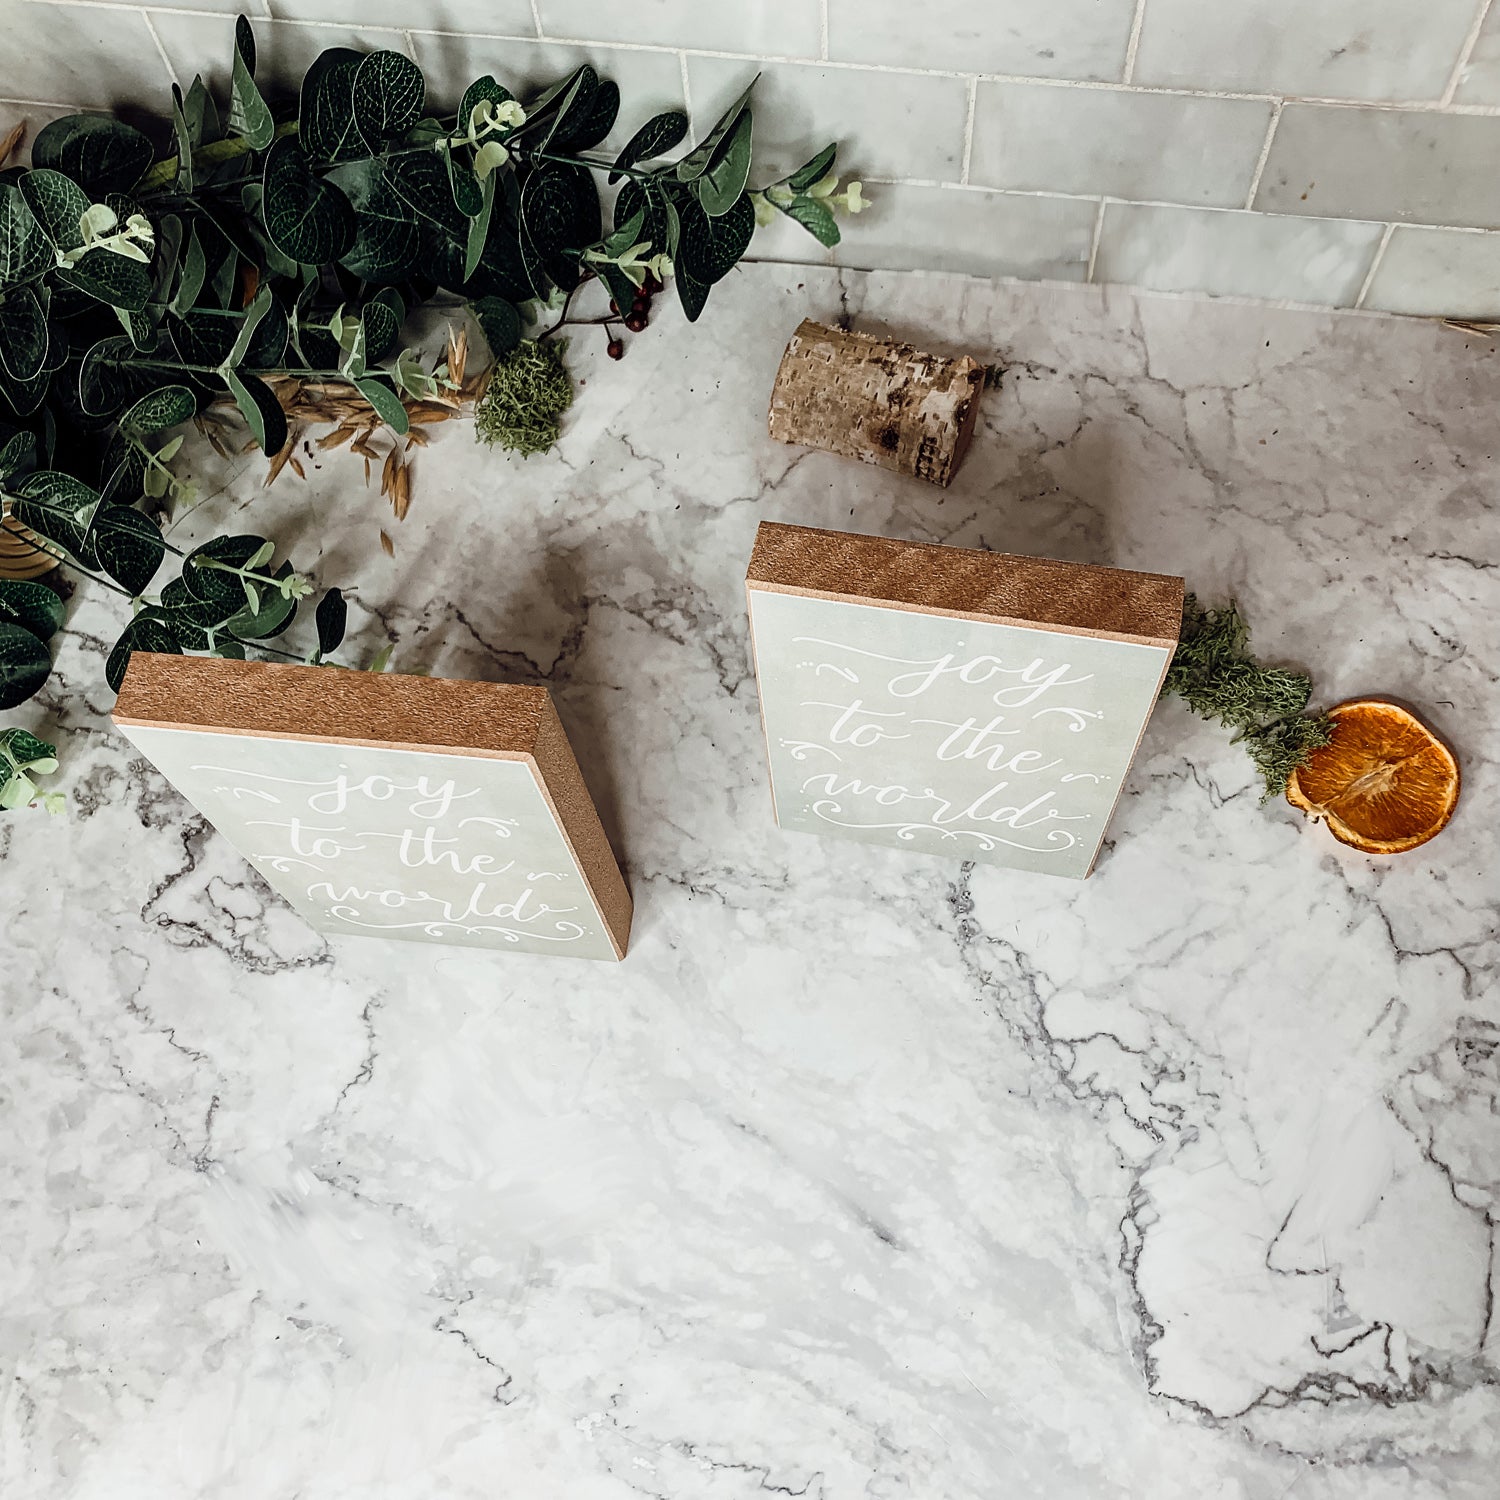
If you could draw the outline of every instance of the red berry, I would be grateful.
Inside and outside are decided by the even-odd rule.
[[[624,320],[626,328],[632,332],[641,332],[647,325],[647,319],[642,313],[633,312]]]
[[[608,342],[607,349],[607,354],[611,359],[618,360],[623,356],[624,350],[623,342],[617,338],[613,338]]]
[[[621,310],[616,300],[612,299],[609,304],[610,311],[617,316],[621,315]]]

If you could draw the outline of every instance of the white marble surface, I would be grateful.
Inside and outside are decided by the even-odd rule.
[[[356,592],[356,655],[394,638],[397,667],[552,684],[636,894],[635,944],[623,967],[316,938],[108,727],[98,651],[115,620],[82,596],[54,687],[19,720],[59,730],[70,812],[2,820],[4,1213],[0,1215],[0,1494],[87,1500],[204,1497],[815,1499],[1479,1500],[1494,1496],[1500,1410],[1495,1221],[1500,1215],[1500,1014],[1496,1002],[1498,360],[1436,325],[1053,288],[760,266],[735,274],[694,331],[665,315],[617,367],[576,345],[586,381],[559,455],[520,463],[482,454],[456,429],[423,456],[410,520],[395,528],[346,455],[262,494],[250,459],[204,514],[323,543],[322,574]],[[1420,703],[1464,756],[1466,798],[1438,842],[1388,863],[1353,855],[1279,805],[1259,809],[1242,753],[1173,704],[1155,714],[1097,874],[1083,886],[777,832],[770,817],[740,584],[756,523],[765,517],[1184,573],[1206,595],[1239,594],[1266,653],[1315,666],[1323,700],[1379,689]],[[802,315],[840,316],[1007,362],[967,465],[949,493],[765,439],[764,402],[782,343]]]

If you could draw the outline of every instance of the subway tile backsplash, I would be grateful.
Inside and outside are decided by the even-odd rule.
[[[523,93],[585,61],[620,82],[626,101],[616,141],[656,110],[686,105],[701,129],[757,72],[756,156],[767,177],[791,168],[830,138],[842,141],[841,171],[862,178],[873,204],[830,253],[785,222],[760,231],[751,252],[759,258],[1055,280],[1122,282],[1166,290],[1351,306],[1422,315],[1500,316],[1500,0],[1238,0],[924,0],[632,0],[177,0],[160,8],[121,0],[4,0],[8,46],[0,50],[0,124],[21,116],[37,127],[60,107],[115,108],[162,102],[168,82],[200,72],[224,89],[237,9],[256,22],[262,78],[287,90],[317,52],[334,45],[403,50],[423,66],[435,107],[451,108],[470,79],[488,71]]]

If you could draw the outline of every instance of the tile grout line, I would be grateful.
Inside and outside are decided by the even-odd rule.
[[[1129,84],[1132,80],[1145,16],[1146,0],[1136,0],[1120,82]]]
[[[1500,104],[1445,104],[1433,99],[1387,100],[1315,95],[1278,95],[1270,92],[1187,88],[1082,79],[1065,79],[1034,75],[978,72],[825,59],[794,55],[766,55],[712,48],[682,49],[666,43],[641,43],[543,35],[533,36],[411,27],[411,35],[456,38],[473,41],[541,42],[548,45],[669,54],[685,51],[692,56],[735,61],[832,68],[844,71],[986,82],[1007,85],[1266,103],[1295,102],[1319,106],[1399,113],[1431,113],[1488,118],[1500,116]],[[40,4],[114,10],[143,8],[110,0],[19,0],[24,4]],[[149,4],[150,12],[223,20],[226,13],[204,11],[178,5]],[[347,30],[345,22],[272,18],[267,24],[315,29]],[[403,28],[377,24],[362,29],[399,35]]]
[[[970,78],[967,85],[966,113],[960,179],[961,184],[968,185],[970,176],[970,168],[975,120],[977,92],[977,79]]]
[[[1369,268],[1353,305],[1356,310],[1362,308],[1373,283],[1396,227],[1395,223],[1387,223],[1377,245]]]
[[[1462,81],[1463,74],[1469,64],[1492,5],[1492,0],[1481,0],[1476,15],[1462,46],[1440,101],[1440,106],[1451,106]]]
[[[1253,210],[1254,203],[1269,156],[1282,113],[1284,101],[1278,100],[1273,106],[1260,152],[1253,171],[1244,206],[1245,210]]]
[[[180,82],[149,11],[141,10],[139,13],[159,54],[168,77],[173,85],[180,87]]]
[[[821,0],[820,9],[820,59],[826,61],[829,57],[829,0]]]
[[[539,0],[530,0],[530,6],[535,32],[535,39],[545,39],[545,33],[539,7]]]
[[[1085,280],[1086,284],[1094,284],[1094,279],[1108,199],[1100,197],[1092,231],[1090,250]]]
[[[697,145],[696,134],[692,124],[692,110],[689,74],[688,55],[685,50],[679,50],[678,55],[680,78],[683,95],[684,112],[689,118],[689,144]]]

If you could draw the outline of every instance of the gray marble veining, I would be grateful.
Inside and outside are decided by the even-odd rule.
[[[210,497],[190,522],[269,531],[353,595],[354,660],[394,639],[397,669],[551,684],[638,903],[632,953],[620,968],[313,935],[108,726],[100,654],[121,616],[83,590],[47,697],[10,719],[57,731],[70,810],[0,819],[5,1213],[0,1216],[0,1492],[9,1497],[421,1497],[1048,1500],[1483,1500],[1500,1456],[1500,1317],[1494,1308],[1500,1188],[1500,1014],[1496,1002],[1497,503],[1500,367],[1489,346],[1427,324],[1047,287],[758,266],[732,276],[695,330],[666,313],[617,366],[575,340],[582,389],[559,454],[522,463],[479,451],[457,426],[418,457],[412,515],[398,527],[346,453],[261,491],[261,460],[202,468]],[[1173,703],[1154,714],[1096,874],[1082,885],[780,832],[772,825],[740,580],[762,518],[1181,573],[1206,597],[1239,596],[1263,653],[1312,667],[1322,701],[1378,690],[1419,703],[1462,752],[1466,792],[1452,827],[1422,851],[1385,862],[1353,855],[1280,804],[1260,809],[1244,755]],[[763,410],[781,346],[802,315],[841,318],[1005,363],[973,451],[949,492],[766,439]]]

